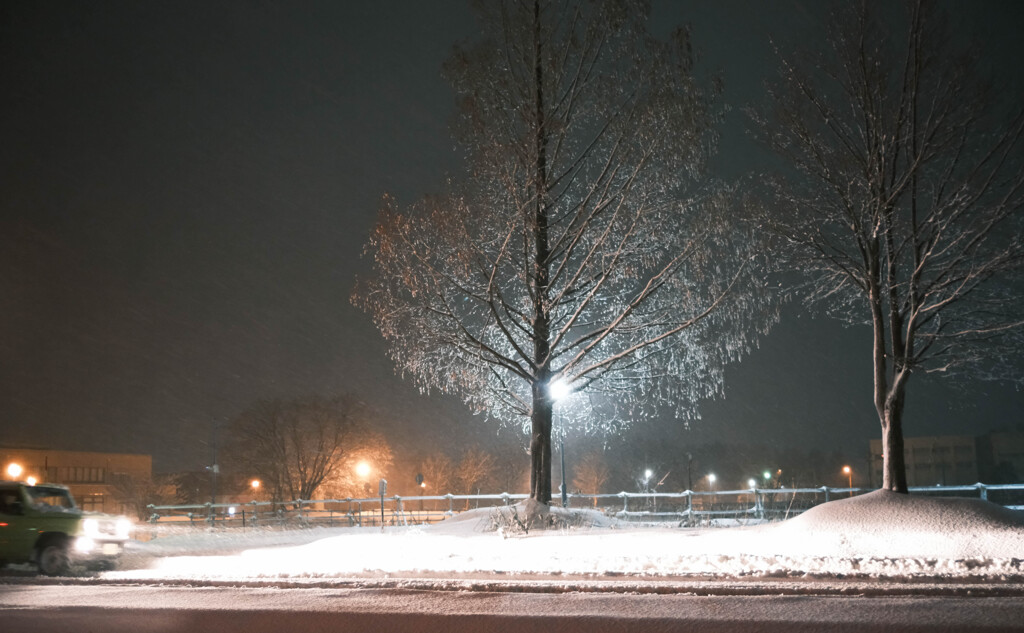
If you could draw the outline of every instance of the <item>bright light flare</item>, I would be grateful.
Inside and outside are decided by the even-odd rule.
[[[37,482],[36,478],[32,476],[28,476],[26,480],[29,486],[35,486]]]
[[[355,467],[355,471],[358,476],[362,478],[368,477],[371,471],[370,465],[364,461],[360,461]]]
[[[561,379],[559,379],[550,383],[548,387],[548,391],[551,398],[556,401],[559,401],[564,399],[573,393],[573,391],[569,383]]]
[[[7,474],[12,478],[17,479],[22,474],[23,470],[22,466],[17,463],[10,463],[6,470]]]

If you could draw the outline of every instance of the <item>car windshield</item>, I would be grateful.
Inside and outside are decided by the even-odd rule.
[[[27,489],[30,498],[31,498],[33,505],[37,510],[50,511],[59,511],[74,510],[75,506],[74,502],[68,491],[63,489],[43,486],[32,486]]]

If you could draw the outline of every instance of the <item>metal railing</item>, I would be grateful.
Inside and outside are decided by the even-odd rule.
[[[149,505],[150,523],[225,527],[366,526],[419,524],[436,522],[474,507],[504,506],[526,499],[528,494],[495,494],[327,499],[181,505]],[[683,526],[708,525],[731,525],[784,519],[801,513],[820,503],[873,491],[865,488],[760,488],[716,491],[650,492],[624,492],[593,495],[574,493],[568,495],[570,507],[595,509],[624,520],[646,523],[673,522]],[[1013,510],[1024,511],[1024,484],[910,487],[911,494],[935,496],[968,496],[992,501]]]

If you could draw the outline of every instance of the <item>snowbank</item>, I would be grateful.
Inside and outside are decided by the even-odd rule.
[[[981,500],[924,498],[879,491],[864,496],[830,502],[783,523],[728,529],[642,528],[620,523],[597,512],[552,508],[545,519],[552,530],[512,531],[498,509],[473,510],[433,526],[385,528],[341,528],[320,531],[323,538],[309,543],[311,531],[299,531],[294,547],[261,547],[258,539],[250,541],[255,548],[231,556],[170,556],[157,559],[150,568],[109,572],[104,577],[145,579],[196,578],[239,579],[337,577],[365,574],[441,574],[495,572],[503,574],[563,574],[597,576],[847,576],[905,578],[1021,577],[1024,573],[1024,520],[1008,510]],[[164,552],[210,552],[201,533],[161,539],[134,548],[142,559]],[[521,505],[515,509],[521,518],[537,515]]]

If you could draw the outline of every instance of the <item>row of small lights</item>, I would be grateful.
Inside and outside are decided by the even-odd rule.
[[[18,479],[21,475],[23,471],[22,465],[15,463],[8,464],[7,473],[12,479]],[[361,477],[366,477],[371,473],[371,468],[369,464],[365,462],[360,462],[355,468],[357,474]],[[843,467],[842,471],[850,480],[850,487],[852,487],[852,468],[848,465]],[[250,484],[254,493],[260,488],[261,484],[260,480],[254,478]],[[714,485],[717,480],[717,476],[713,473],[708,473],[707,478],[709,484]],[[34,485],[38,482],[35,477],[29,476],[25,481],[30,485]],[[767,481],[771,480],[772,472],[765,470],[762,477]],[[747,483],[751,489],[756,488],[756,479],[750,478]],[[649,469],[645,470],[645,481],[650,479],[653,475],[653,471]],[[420,482],[420,487],[426,487],[426,482]]]
[[[852,469],[849,465],[842,467],[842,473],[848,476],[849,481],[849,485],[852,489]],[[717,480],[717,476],[713,473],[709,473],[706,477],[710,485],[714,485]],[[752,489],[756,488],[757,482],[755,478],[750,478],[747,482],[749,488]],[[645,483],[650,480],[653,475],[653,471],[650,469],[645,470]],[[763,477],[765,481],[770,481],[772,477],[772,473],[767,470],[763,472]]]

